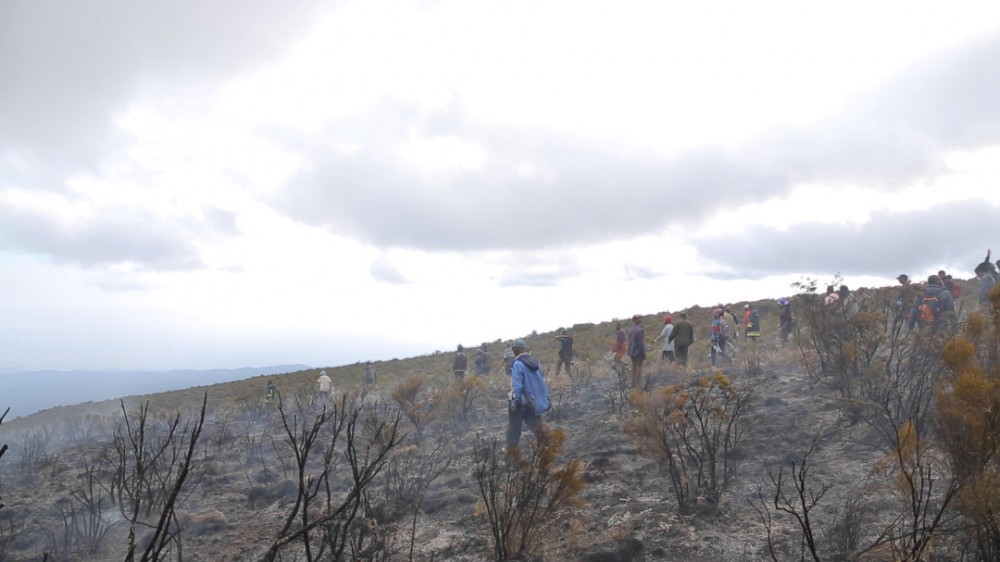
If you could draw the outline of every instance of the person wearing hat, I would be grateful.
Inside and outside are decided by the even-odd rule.
[[[687,314],[683,311],[667,339],[667,341],[674,345],[674,354],[679,365],[686,368],[688,364],[688,349],[694,340],[694,331],[693,326],[687,319]]]
[[[639,388],[642,374],[642,368],[646,355],[646,350],[644,340],[644,329],[642,325],[642,316],[636,313],[632,318],[633,324],[630,328],[627,335],[628,354],[632,362],[631,377],[631,386],[634,388]]]
[[[526,424],[539,440],[541,440],[540,429],[541,417],[551,409],[548,391],[538,361],[527,352],[523,339],[514,339],[511,347],[515,356],[511,372],[511,391],[509,396],[508,419],[508,427],[506,437],[508,449],[518,446],[522,430],[522,426]]]
[[[659,335],[654,340],[654,342],[663,341],[663,347],[661,355],[661,361],[665,360],[672,363],[675,359],[674,354],[674,346],[673,342],[669,341],[669,337],[674,327],[672,317],[668,314],[664,319],[664,325]]]

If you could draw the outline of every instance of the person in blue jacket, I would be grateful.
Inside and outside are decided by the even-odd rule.
[[[515,339],[511,346],[515,356],[511,372],[511,389],[508,413],[507,445],[508,449],[519,445],[523,423],[540,439],[539,428],[542,416],[551,409],[548,390],[545,384],[544,377],[537,359],[528,354],[523,340]]]

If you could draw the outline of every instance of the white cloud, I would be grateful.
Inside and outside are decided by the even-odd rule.
[[[640,312],[787,294],[797,276],[848,273],[860,283],[943,264],[959,268],[988,244],[990,215],[1000,203],[1000,105],[1000,6],[994,2],[844,2],[828,7],[792,1],[679,3],[377,0],[328,4],[300,0],[289,6],[177,3],[153,7],[113,1],[102,12],[43,1],[0,5],[0,66],[7,89],[0,89],[0,264],[4,265],[3,353],[26,365],[196,367],[241,363],[336,363],[489,340]],[[929,221],[949,235],[917,245]],[[399,334],[385,334],[385,317],[399,318]]]

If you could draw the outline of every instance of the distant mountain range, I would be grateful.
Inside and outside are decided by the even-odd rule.
[[[0,413],[9,406],[8,420],[27,415],[47,408],[174,390],[239,380],[261,375],[279,374],[299,371],[311,368],[305,365],[281,365],[264,367],[248,367],[232,369],[153,371],[138,372],[120,371],[56,371],[52,370],[23,372],[0,371]]]

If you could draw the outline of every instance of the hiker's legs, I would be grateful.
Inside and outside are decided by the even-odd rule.
[[[638,388],[641,382],[642,366],[644,361],[644,357],[633,357],[632,360],[631,385],[634,388]]]
[[[685,367],[687,366],[688,356],[688,346],[685,345],[675,344],[675,349],[674,351],[679,365]]]
[[[716,366],[716,357],[718,348],[718,341],[711,343],[710,356],[711,364],[712,368]]]
[[[560,373],[562,365],[565,365],[568,375],[572,375],[570,368],[570,359],[560,356],[557,363],[557,368],[556,377]]]
[[[543,444],[543,439],[540,431],[541,421],[541,417],[530,412],[524,412],[523,419],[524,423],[535,436],[539,444]]]
[[[720,337],[719,342],[720,354],[727,362],[732,363],[733,361],[732,357],[726,352],[728,341],[725,337]]]
[[[514,411],[508,410],[508,427],[506,435],[507,447],[509,448],[518,446],[522,428],[522,423],[524,419],[523,408],[524,407],[518,406]]]

